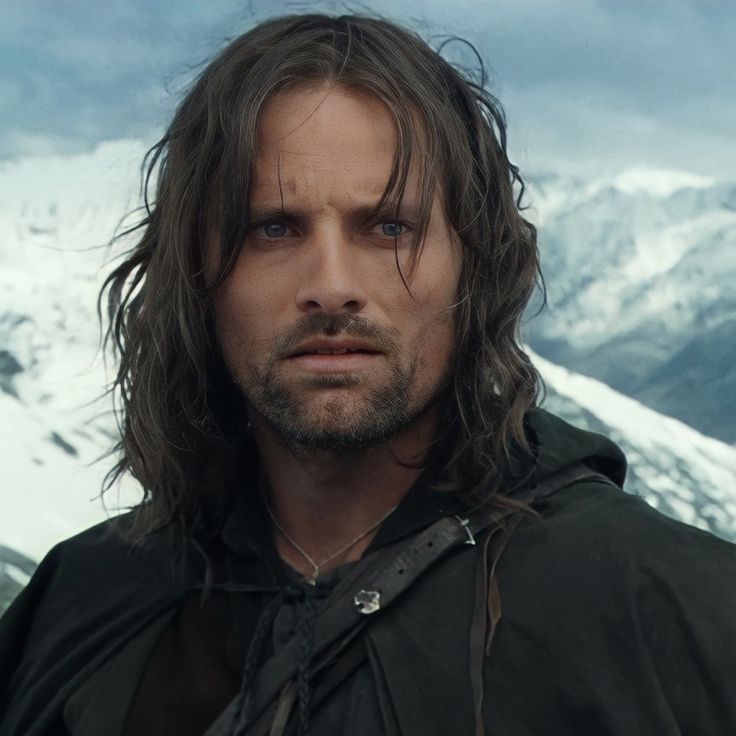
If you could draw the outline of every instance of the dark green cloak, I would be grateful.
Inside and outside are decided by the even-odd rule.
[[[502,610],[487,658],[469,635],[476,611],[481,545],[457,545],[435,562],[398,597],[367,620],[360,633],[361,659],[314,712],[312,734],[452,736],[478,733],[474,710],[479,706],[471,679],[474,660],[482,667],[481,719],[488,736],[604,735],[619,736],[731,736],[736,733],[736,547],[695,528],[667,519],[640,499],[621,491],[626,464],[619,450],[606,439],[573,428],[543,411],[534,411],[528,419],[538,451],[531,487],[580,462],[605,476],[572,483],[533,502],[541,518],[524,517],[509,538],[495,573]],[[203,569],[194,557],[177,560],[170,538],[161,533],[141,549],[132,549],[109,532],[109,521],[56,546],[46,557],[29,584],[0,621],[0,735],[5,736],[45,736],[68,733],[63,724],[64,707],[92,684],[104,699],[105,676],[113,687],[126,677],[139,677],[156,639],[202,579]],[[129,703],[118,692],[105,703],[109,723],[99,735],[118,734]],[[126,662],[133,672],[116,671],[117,662]]]

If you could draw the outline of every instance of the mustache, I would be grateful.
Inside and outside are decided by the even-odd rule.
[[[276,355],[283,357],[290,355],[299,344],[311,338],[320,337],[334,337],[341,334],[362,339],[370,343],[383,352],[391,352],[396,347],[396,334],[394,330],[373,324],[363,317],[350,314],[329,315],[320,313],[314,313],[306,316],[292,327],[284,334],[276,338],[274,345]]]

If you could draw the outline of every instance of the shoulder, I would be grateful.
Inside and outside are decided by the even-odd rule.
[[[541,515],[540,519],[530,520],[521,527],[518,541],[531,552],[551,553],[583,571],[588,566],[593,572],[600,566],[613,566],[622,571],[635,567],[665,570],[676,564],[686,568],[702,566],[710,567],[716,559],[736,566],[736,546],[696,527],[671,519],[649,505],[640,497],[623,491],[610,482],[588,480],[573,484],[539,501],[534,505]]]
[[[36,636],[49,629],[59,632],[76,632],[87,626],[99,626],[112,619],[120,619],[122,611],[137,609],[139,613],[165,599],[177,595],[186,583],[185,565],[177,560],[176,547],[167,533],[154,534],[144,544],[134,545],[127,541],[123,533],[133,518],[130,513],[109,519],[55,545],[42,560],[28,583],[2,617],[0,649],[9,646],[9,639],[16,650],[25,640],[32,641]]]
[[[53,642],[62,647],[67,640],[82,638],[82,632],[113,627],[119,623],[123,629],[132,615],[143,617],[176,599],[186,587],[188,579],[184,564],[177,560],[176,548],[167,534],[154,534],[145,544],[135,545],[128,542],[122,533],[133,518],[129,513],[107,520],[55,545],[43,559],[27,584],[0,619],[0,653],[8,660],[19,660],[25,650]]]
[[[518,679],[537,689],[548,697],[539,713],[564,712],[580,718],[584,705],[593,716],[602,692],[606,702],[618,702],[619,710],[602,707],[601,723],[620,716],[622,733],[666,732],[662,724],[674,717],[684,733],[730,733],[723,723],[736,724],[732,694],[736,651],[725,644],[736,639],[736,546],[701,530],[666,517],[635,496],[605,482],[579,482],[544,499],[538,506],[541,518],[524,520],[513,534],[497,568],[503,614],[498,631],[496,658],[491,657],[493,678]]]
[[[586,596],[587,590],[591,597],[634,595],[644,586],[656,584],[669,587],[688,595],[720,595],[722,586],[729,580],[736,596],[736,546],[709,533],[665,516],[640,498],[602,481],[582,481],[541,500],[534,505],[542,517],[525,519],[511,538],[499,570],[523,569],[528,577],[553,584],[560,590],[565,585],[573,596]]]
[[[731,668],[736,672],[736,652],[726,653],[722,643],[736,638],[736,546],[699,529],[668,518],[640,499],[604,482],[581,482],[550,496],[539,508],[542,518],[525,521],[511,539],[498,567],[504,616],[511,625],[533,632],[561,657],[576,658],[568,649],[584,635],[587,648],[613,663],[623,657],[630,663],[635,661],[658,670],[662,684],[670,681],[669,667],[693,674],[702,667],[722,676]]]
[[[121,584],[125,580],[134,579],[139,590],[144,590],[149,585],[161,584],[165,579],[170,579],[175,572],[177,564],[176,545],[172,535],[164,531],[153,534],[140,544],[132,544],[124,534],[134,518],[130,512],[109,519],[55,545],[42,560],[30,583],[37,586],[42,580],[45,586],[53,588],[71,588],[82,597],[98,594],[108,595],[125,592],[126,586]]]
[[[628,566],[670,566],[674,563],[690,566],[707,565],[714,559],[733,560],[736,555],[736,546],[697,528],[669,518],[650,506],[641,497],[622,491],[626,471],[626,460],[619,447],[605,437],[573,426],[545,410],[535,409],[525,417],[537,455],[538,476],[543,480],[582,464],[608,477],[610,481],[589,479],[578,481],[533,503],[543,518],[526,524],[517,538],[526,553],[565,558],[573,566],[584,570],[587,566],[614,565],[622,569]]]
[[[0,704],[6,707],[8,723],[21,722],[33,712],[40,722],[53,717],[68,694],[142,628],[174,608],[186,589],[187,582],[166,535],[154,535],[146,544],[133,546],[119,533],[131,519],[128,515],[110,519],[56,545],[43,559],[28,584],[0,619],[0,691],[5,699]],[[19,725],[15,732],[26,733]]]

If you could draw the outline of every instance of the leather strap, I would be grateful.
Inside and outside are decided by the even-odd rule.
[[[476,543],[468,529],[468,520],[457,517],[444,517],[416,536],[389,546],[358,562],[327,596],[315,624],[313,674],[318,674],[357,635],[373,613],[387,607],[436,562],[454,548]],[[249,706],[252,734],[268,733],[274,717],[273,709],[286,684],[295,676],[299,642],[292,640],[263,665],[252,693],[253,701]],[[229,736],[233,727],[233,718],[237,710],[236,697],[206,732],[205,736]],[[261,724],[268,725],[268,730],[262,731]]]
[[[486,511],[473,513],[466,518],[451,516],[439,520],[416,536],[390,545],[359,561],[328,595],[315,622],[313,674],[317,676],[344,652],[369,621],[371,615],[392,603],[435,563],[455,549],[476,544],[475,537],[492,525],[489,540],[503,518],[513,516],[509,528],[498,540],[499,546],[489,571],[484,567],[481,573],[485,583],[478,582],[474,621],[471,631],[471,677],[476,705],[476,735],[482,736],[481,712],[482,702],[482,657],[475,656],[491,645],[482,646],[486,636],[485,613],[489,611],[492,633],[501,617],[500,596],[489,599],[487,584],[498,594],[495,568],[511,532],[522,518],[515,512],[490,513]],[[251,694],[249,736],[266,736],[283,732],[294,701],[293,689],[288,685],[296,674],[299,642],[292,640],[263,665]],[[532,491],[527,501],[537,500],[583,479],[599,479],[611,484],[607,477],[578,463],[550,477]],[[204,736],[230,736],[234,726],[233,719],[238,708],[237,696],[223,711]],[[354,669],[360,661],[351,660]],[[487,553],[487,541],[481,551]]]

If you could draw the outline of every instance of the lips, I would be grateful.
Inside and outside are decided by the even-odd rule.
[[[321,339],[317,340],[312,340],[301,344],[286,357],[293,358],[309,355],[338,355],[363,354],[375,354],[382,351],[377,350],[371,345],[362,341],[348,339],[332,340]]]
[[[365,341],[348,337],[337,338],[316,338],[302,343],[286,356],[290,364],[300,371],[308,374],[323,375],[351,374],[369,369],[384,353]]]
[[[302,354],[332,355],[342,355],[350,353],[368,352],[363,350],[356,350],[345,348],[341,348],[337,349],[324,349]]]

